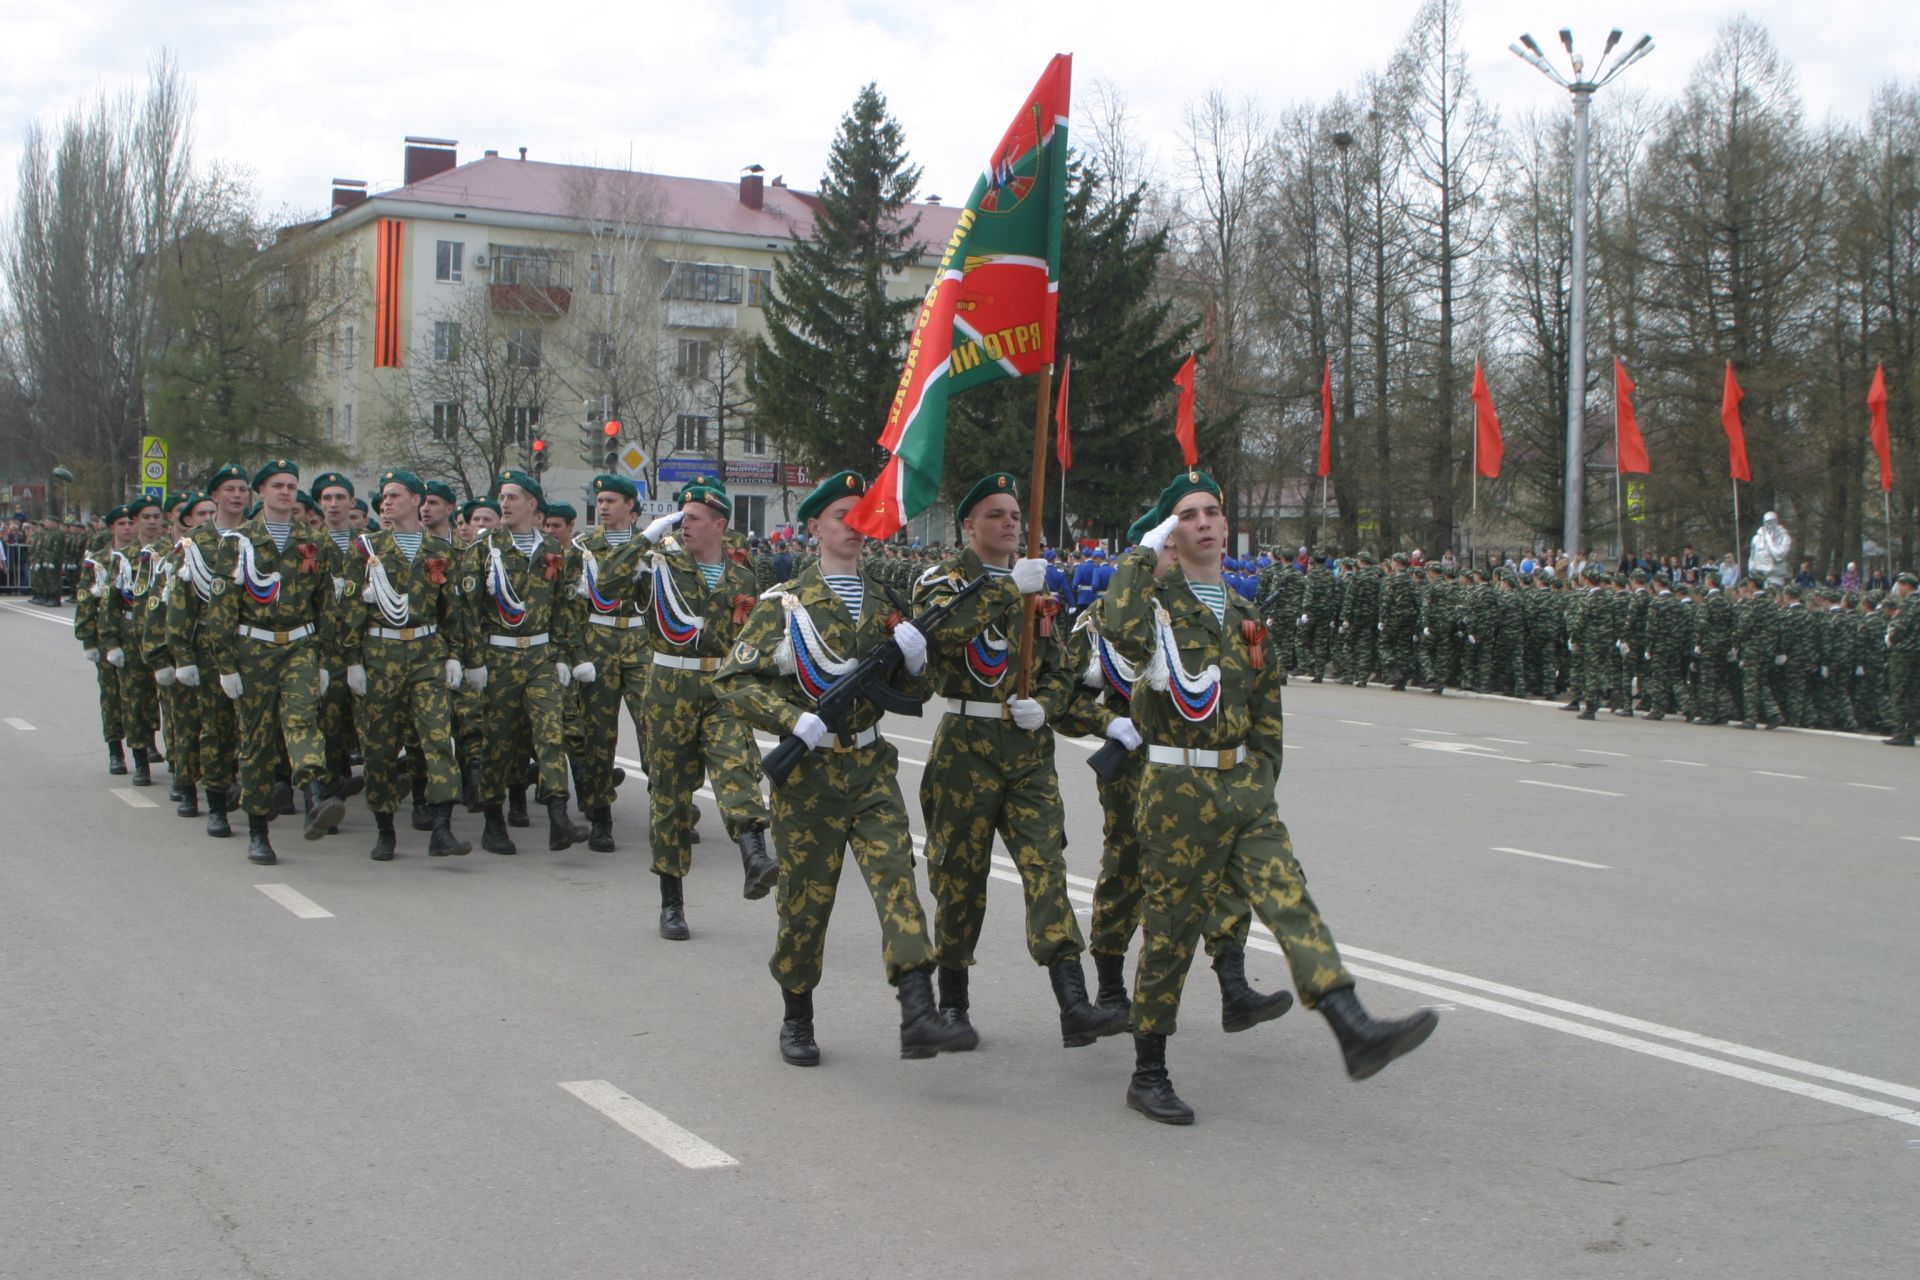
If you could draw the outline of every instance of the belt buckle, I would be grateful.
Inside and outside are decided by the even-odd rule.
[[[290,631],[274,631],[274,642],[277,644],[285,644],[289,642]]]
[[[512,638],[514,639],[516,648],[523,650],[529,647],[530,637],[522,636],[517,636]]]
[[[1230,770],[1238,762],[1233,758],[1235,753],[1230,750],[1220,750],[1214,753],[1216,757],[1215,768],[1222,771]]]

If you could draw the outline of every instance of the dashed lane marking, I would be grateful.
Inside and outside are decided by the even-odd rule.
[[[1341,719],[1338,723],[1361,727],[1377,727],[1374,722],[1369,722],[1347,719]]]
[[[6,723],[18,731],[35,731],[37,727],[23,719],[12,717],[6,717]]]
[[[604,1080],[560,1082],[559,1087],[688,1169],[699,1170],[739,1167],[738,1160]]]
[[[1897,789],[1891,786],[1876,784],[1872,784],[1857,782],[1846,782],[1846,786],[1862,789],[1870,789],[1880,791],[1893,791]]]
[[[1527,740],[1518,740],[1503,738],[1489,737],[1484,740],[1510,745],[1530,745]]]
[[[1750,770],[1757,775],[1783,779],[1798,780],[1806,780],[1806,775],[1760,770]]]
[[[1661,763],[1679,766],[1704,768],[1709,767],[1706,763],[1677,759],[1672,759],[1662,758]]]
[[[1591,869],[1613,869],[1608,865],[1561,856],[1541,853],[1510,847],[1491,847],[1493,851]]]
[[[128,788],[116,788],[111,791],[115,796],[130,807],[138,809],[158,808],[156,802],[148,799],[138,791]]]
[[[1541,780],[1520,779],[1523,785],[1532,785],[1611,798],[1624,798],[1624,793],[1584,787]]]
[[[319,905],[311,899],[285,884],[256,884],[255,888],[299,918],[306,919],[334,918],[334,914]]]
[[[1618,758],[1632,758],[1626,753],[1597,749],[1583,748],[1576,748],[1579,753]]]
[[[0,603],[0,608],[44,621],[72,628],[75,620],[56,613],[45,612],[43,607],[34,609],[7,603]]]

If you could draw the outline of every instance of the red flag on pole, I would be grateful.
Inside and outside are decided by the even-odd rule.
[[[1496,412],[1480,363],[1476,361],[1471,397],[1475,403],[1476,447],[1476,462],[1478,473],[1488,478],[1498,478],[1503,456],[1503,442]]]
[[[1329,476],[1331,463],[1331,439],[1333,415],[1331,373],[1331,362],[1328,356],[1324,369],[1321,392],[1322,426],[1319,450],[1317,475],[1322,478]]]
[[[1739,407],[1744,394],[1736,379],[1732,364],[1729,359],[1726,364],[1721,420],[1729,442],[1729,465],[1731,478],[1751,482],[1751,477]]]
[[[1884,375],[1884,365],[1877,367],[1867,398],[1871,416],[1871,438],[1880,464],[1880,486],[1883,492],[1890,491],[1893,486],[1887,406],[1888,398]]]
[[[1638,423],[1632,396],[1637,387],[1628,374],[1622,360],[1616,356],[1615,363],[1616,450],[1618,470],[1624,473],[1647,474],[1650,470],[1649,461]]]
[[[1060,381],[1055,414],[1057,424],[1056,445],[1056,456],[1062,472],[1071,470],[1072,458],[1068,412],[1068,390],[1070,371],[1070,356],[1065,356],[1061,361]]]
[[[1181,446],[1185,465],[1192,467],[1198,463],[1197,439],[1194,412],[1195,367],[1196,361],[1195,356],[1189,355],[1172,381],[1181,388],[1178,402],[1175,435]]]

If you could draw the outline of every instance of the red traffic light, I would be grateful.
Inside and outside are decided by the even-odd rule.
[[[531,442],[531,448],[533,452],[538,453],[543,452],[546,447],[546,443],[543,439],[537,438]]]
[[[622,429],[622,424],[617,420],[609,420],[604,425],[603,430],[605,435],[610,438],[617,437],[620,433]]]

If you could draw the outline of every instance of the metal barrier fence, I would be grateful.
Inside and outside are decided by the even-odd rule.
[[[26,541],[7,540],[0,540],[0,551],[4,551],[4,565],[0,565],[0,595],[28,594],[30,590],[30,566],[28,560],[28,545]]]

